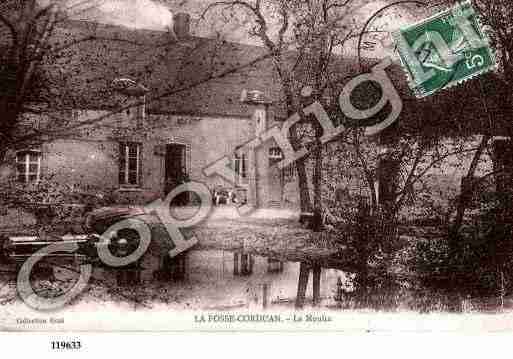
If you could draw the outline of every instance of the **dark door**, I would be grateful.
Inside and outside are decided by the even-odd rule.
[[[186,146],[181,144],[169,144],[166,146],[165,165],[165,186],[164,190],[167,195],[171,190],[172,190],[187,180],[186,159]]]

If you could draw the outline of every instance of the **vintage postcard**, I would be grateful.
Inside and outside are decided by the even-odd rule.
[[[103,331],[199,331],[468,332],[511,331],[513,327],[513,156],[513,86],[512,5],[508,2],[407,2],[326,0],[299,2],[275,0],[219,1],[191,0],[5,0],[0,3],[0,325],[1,331]],[[59,349],[73,349],[73,342],[55,342]]]

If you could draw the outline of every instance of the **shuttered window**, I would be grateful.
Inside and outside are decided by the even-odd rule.
[[[121,142],[119,145],[119,182],[120,186],[140,186],[140,175],[141,165],[140,161],[141,155],[141,144],[133,142]]]
[[[246,178],[247,176],[247,159],[246,154],[243,153],[239,154],[235,153],[234,164],[234,168],[236,173],[242,178]]]
[[[41,168],[41,153],[38,151],[21,151],[16,153],[16,172],[18,181],[24,183],[36,182],[40,180]]]

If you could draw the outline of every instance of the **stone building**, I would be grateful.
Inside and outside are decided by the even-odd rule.
[[[85,123],[61,138],[49,140],[37,148],[29,148],[10,155],[18,180],[29,184],[51,174],[53,180],[98,188],[115,194],[118,203],[146,203],[161,196],[188,179],[203,182],[213,191],[219,188],[232,189],[243,199],[251,201],[260,207],[280,206],[298,208],[298,188],[294,168],[279,169],[274,165],[281,157],[281,149],[271,140],[259,147],[254,157],[248,153],[236,154],[236,150],[267,128],[282,123],[286,116],[280,83],[264,48],[192,36],[190,32],[189,15],[176,14],[173,31],[136,30],[81,21],[68,21],[59,28],[55,41],[71,41],[93,34],[99,39],[79,43],[54,61],[51,68],[59,88],[66,90],[66,115],[73,124]],[[475,80],[424,99],[414,99],[408,88],[401,67],[393,63],[387,70],[403,101],[403,110],[393,131],[432,134],[439,132],[445,137],[490,133],[503,136],[509,119],[505,118],[500,99],[493,95],[497,85],[492,74],[484,77],[482,91]],[[228,183],[219,176],[205,176],[203,168],[227,155],[232,168],[242,176],[238,184]],[[336,72],[355,76],[363,70],[355,60],[342,59],[336,66]],[[49,119],[29,117],[28,122],[36,128]],[[462,96],[469,100],[464,107],[455,105]],[[449,177],[458,179],[466,172],[463,165],[461,173]],[[380,191],[385,192],[387,182],[384,178]],[[241,95],[245,93],[251,95],[242,102]],[[483,90],[486,95],[486,111],[483,103]],[[358,95],[367,101],[367,92]],[[380,139],[371,139],[378,144]]]
[[[66,93],[66,109],[60,113],[68,117],[73,130],[59,138],[53,138],[34,148],[29,148],[10,154],[19,181],[26,183],[36,182],[48,176],[53,180],[114,193],[118,203],[137,204],[146,203],[167,193],[184,181],[193,180],[205,183],[212,191],[220,188],[235,191],[240,202],[250,200],[260,207],[289,205],[294,206],[297,199],[283,197],[284,178],[288,172],[288,185],[294,187],[293,169],[280,170],[272,166],[281,155],[279,148],[271,141],[259,147],[254,156],[234,152],[261,131],[283,119],[283,112],[279,105],[281,96],[278,82],[263,48],[192,36],[190,32],[189,15],[176,14],[173,31],[149,31],[78,21],[68,21],[58,29],[55,41],[71,41],[85,37],[92,32],[99,40],[80,42],[49,66]],[[229,183],[218,176],[205,176],[203,169],[224,156],[230,159],[230,166],[241,176],[237,184]],[[44,127],[51,118],[27,116],[27,124],[32,127]],[[243,93],[251,95],[244,101],[240,99]],[[297,190],[289,190],[293,197]]]

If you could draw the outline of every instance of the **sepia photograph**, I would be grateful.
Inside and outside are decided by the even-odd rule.
[[[508,0],[223,0],[0,0],[0,332],[238,331],[417,332],[511,332],[513,326],[513,3]],[[50,349],[80,349],[80,341],[55,341]]]

